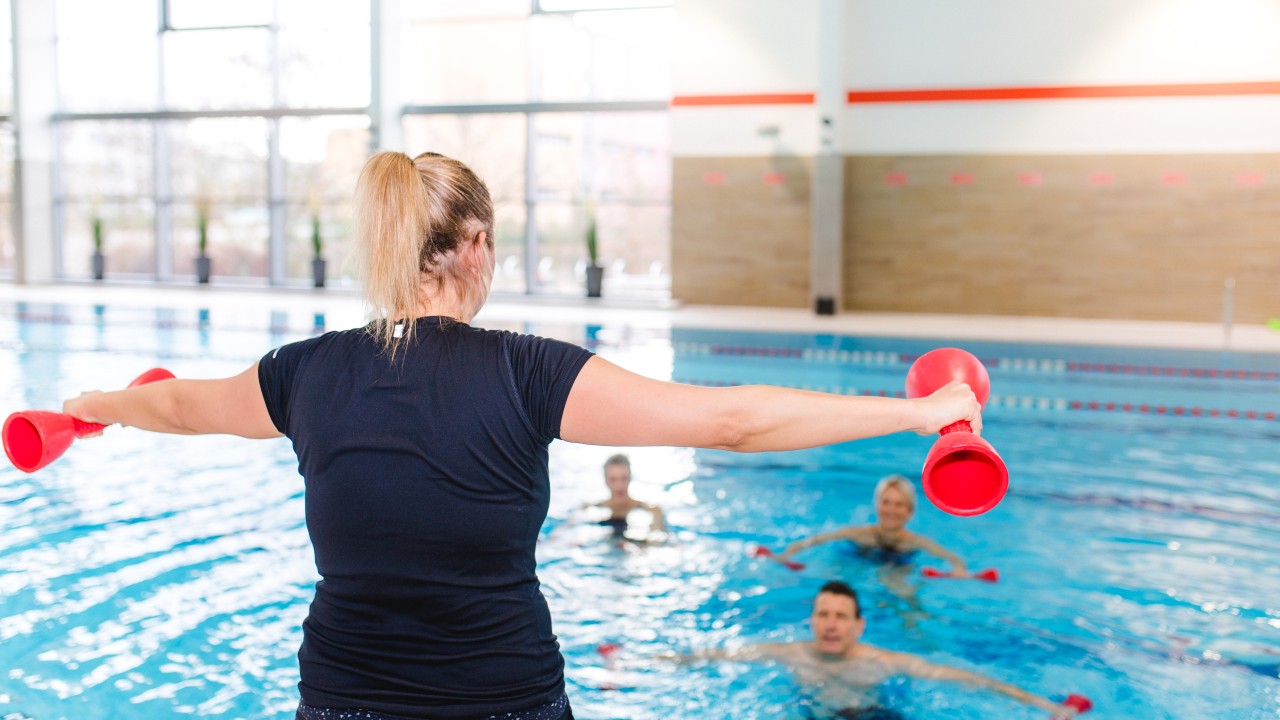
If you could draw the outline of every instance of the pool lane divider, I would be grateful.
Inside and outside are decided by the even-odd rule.
[[[1125,363],[1084,362],[1045,358],[987,358],[979,358],[988,369],[1054,374],[1076,373],[1115,374],[1144,376],[1280,382],[1280,371],[1148,365]],[[745,357],[788,358],[806,361],[869,365],[911,365],[919,355],[889,351],[856,351],[815,348],[793,348],[762,345],[731,345],[680,341],[672,343],[674,351],[682,354]],[[292,327],[276,323],[264,328],[219,327],[220,330],[249,331],[265,330],[276,335],[294,334],[312,336],[325,332],[322,315],[318,315],[311,327]],[[123,323],[110,326],[148,326],[165,329],[211,329],[207,320],[190,321],[173,318],[156,320],[150,323]],[[53,324],[95,324],[79,323],[69,315],[19,311],[14,318],[20,321]],[[31,348],[18,342],[0,341],[0,350],[26,350]]]
[[[1280,380],[1280,371],[1215,368],[1196,368],[1119,363],[1085,362],[1045,358],[987,358],[979,358],[988,369],[1054,374],[1071,373],[1087,373],[1275,382]],[[795,348],[760,345],[719,344],[678,341],[671,344],[677,353],[700,355],[788,358],[808,361],[874,365],[910,365],[920,355],[889,351],[855,351],[818,348]],[[219,327],[218,330],[252,331],[264,330],[275,335],[297,334],[311,336],[325,332],[323,314],[317,314],[311,327],[295,327],[274,323],[267,327]],[[186,320],[175,318],[165,318],[143,323],[111,323],[110,326],[147,326],[165,329],[211,330],[209,320]],[[98,324],[94,322],[79,322],[68,314],[21,310],[13,316],[19,321],[52,324]],[[4,343],[0,350],[22,350],[26,348],[12,343]]]
[[[1170,366],[1107,362],[1087,362],[1045,358],[988,358],[979,358],[988,369],[1044,373],[1049,374],[1082,373],[1233,380],[1265,381],[1272,382],[1280,380],[1280,371],[1268,370]],[[911,365],[920,355],[888,351],[858,351],[817,348],[797,348],[756,345],[673,342],[673,348],[681,354],[741,357],[786,358],[807,361],[870,365]]]
[[[1105,401],[1068,400],[1063,398],[1024,396],[1001,396],[993,394],[988,399],[987,406],[1035,410],[1100,412],[1185,417],[1275,421],[1280,418],[1276,411],[1207,408],[1199,406],[1193,406]],[[904,398],[905,394],[900,390],[873,389],[831,386],[818,386],[771,383],[782,387],[850,396],[887,397]],[[715,379],[677,378],[674,382],[706,387],[734,387],[750,383]]]

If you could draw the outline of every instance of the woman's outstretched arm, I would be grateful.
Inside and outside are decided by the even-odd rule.
[[[945,560],[951,564],[953,576],[966,577],[970,575],[967,565],[959,555],[949,550],[933,539],[918,534],[914,534],[917,546],[926,553]]]
[[[107,425],[117,423],[150,431],[179,434],[230,434],[250,438],[270,438],[280,436],[268,413],[258,381],[257,363],[234,377],[212,380],[190,380],[176,379],[160,381],[125,390],[110,392],[89,392],[64,402],[63,412],[79,419]]]
[[[800,539],[789,544],[778,557],[784,560],[789,559],[798,552],[813,546],[842,539],[856,540],[854,534],[855,529],[848,527]]]
[[[581,370],[568,397],[561,424],[562,439],[589,444],[621,446],[683,446],[754,452],[809,448],[906,431],[931,434],[956,421],[967,419],[978,433],[981,428],[980,406],[970,388],[962,383],[951,383],[926,398],[908,399],[839,395],[759,385],[724,388],[707,388],[651,379],[631,372],[595,356]]]

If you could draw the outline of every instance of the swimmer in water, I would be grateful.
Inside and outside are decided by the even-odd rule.
[[[797,681],[815,691],[814,699],[827,717],[863,720],[903,720],[903,715],[881,704],[876,687],[892,677],[899,676],[958,682],[995,691],[1021,702],[1051,712],[1055,718],[1074,718],[1077,714],[1077,708],[1058,704],[1014,685],[958,668],[931,662],[912,654],[887,650],[859,641],[866,627],[866,618],[862,615],[856,591],[844,582],[832,581],[825,584],[815,596],[810,622],[813,640],[779,643],[761,643],[740,648],[705,651],[672,658],[680,661],[718,659],[779,662],[789,669]]]
[[[617,536],[624,535],[628,527],[628,516],[635,508],[649,512],[652,518],[651,530],[658,532],[666,532],[665,515],[659,506],[643,502],[631,497],[629,490],[631,479],[631,470],[629,458],[623,454],[615,454],[607,459],[604,465],[604,475],[606,484],[610,491],[610,497],[599,502],[585,504],[582,509],[599,508],[608,508],[611,517],[598,523],[603,526],[611,527]]]
[[[876,509],[876,523],[869,525],[847,527],[792,542],[778,558],[786,561],[800,551],[816,545],[837,540],[848,540],[857,546],[860,554],[888,564],[908,564],[918,550],[950,562],[954,577],[970,577],[966,563],[961,558],[932,539],[906,529],[906,524],[914,514],[916,503],[915,491],[910,481],[900,475],[891,475],[880,480],[875,489],[873,498]]]

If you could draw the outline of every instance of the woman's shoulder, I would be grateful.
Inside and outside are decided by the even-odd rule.
[[[531,334],[499,329],[489,329],[473,328],[474,332],[504,348],[513,359],[524,358],[537,361],[589,357],[592,353],[581,345],[568,341]]]
[[[354,331],[350,330],[332,331],[306,338],[291,341],[275,347],[267,353],[264,359],[273,360],[292,357],[297,358],[306,356],[312,353],[316,348],[333,343],[336,339]]]
[[[914,531],[904,529],[903,533],[900,538],[897,544],[899,549],[905,551],[922,549],[928,546],[936,544],[931,538]]]

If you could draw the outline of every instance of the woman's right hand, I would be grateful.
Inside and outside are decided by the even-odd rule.
[[[87,408],[87,399],[102,394],[102,391],[83,391],[79,396],[63,401],[62,413],[83,422],[105,425],[109,424],[92,415]],[[83,436],[90,437],[101,435],[102,430]]]
[[[952,381],[928,396],[912,400],[920,409],[921,424],[914,431],[921,435],[936,435],[941,429],[958,421],[968,421],[974,434],[980,434],[982,428],[981,407],[973,391],[967,383]]]

